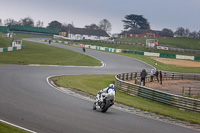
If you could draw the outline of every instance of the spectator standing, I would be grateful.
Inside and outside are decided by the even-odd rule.
[[[147,74],[145,69],[143,69],[140,75],[141,77],[141,83],[144,87],[145,85],[145,79],[147,75]]]
[[[154,70],[153,68],[151,71],[151,82],[153,82]]]
[[[158,69],[156,69],[155,75],[158,82],[159,82],[158,74],[159,75]]]
[[[160,72],[160,83],[162,86],[162,80],[163,76],[161,70]]]

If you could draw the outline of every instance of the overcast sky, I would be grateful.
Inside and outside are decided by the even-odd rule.
[[[168,28],[174,31],[181,26],[185,28],[189,28],[191,32],[192,31],[200,31],[200,0],[0,0],[0,19],[4,20],[10,18],[19,21],[21,18],[30,17],[34,20],[35,24],[39,20],[44,22],[44,26],[47,26],[51,21],[56,20],[62,23],[73,23],[75,27],[83,28],[85,25],[89,25],[93,23],[98,24],[103,19],[109,20],[112,26],[112,30],[111,33],[120,33],[123,28],[123,24],[122,19],[124,19],[125,15],[134,14],[143,15],[150,23],[151,29],[156,30],[161,30],[164,28]]]

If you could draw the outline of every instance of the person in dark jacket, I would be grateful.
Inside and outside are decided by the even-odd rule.
[[[141,84],[142,82],[144,87],[145,85],[145,79],[147,75],[146,71],[147,70],[143,69],[140,75],[141,77]]]
[[[159,73],[157,69],[156,70],[155,75],[157,79],[158,83],[159,82],[159,78],[158,77]]]
[[[162,86],[162,80],[163,76],[161,70],[160,72],[160,83]]]

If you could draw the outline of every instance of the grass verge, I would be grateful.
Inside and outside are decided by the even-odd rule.
[[[0,64],[20,64],[24,65],[31,64],[52,65],[57,65],[76,66],[101,66],[101,62],[98,60],[92,57],[85,54],[84,54],[69,50],[43,44],[32,42],[27,41],[23,41],[25,45],[25,49],[8,52],[5,52],[1,53]]]
[[[116,96],[116,102],[124,104],[133,107],[163,115],[189,122],[191,123],[200,124],[200,113],[198,113],[187,111],[180,110],[166,105],[158,104],[158,103],[143,99],[144,98],[134,97],[117,91]],[[70,76],[66,75],[68,76],[63,76],[53,77],[52,79],[57,86],[61,86],[63,87],[76,89],[90,94],[92,95],[96,95],[99,90],[103,88],[106,88],[109,84],[114,82],[115,80],[115,76],[113,75],[74,75]]]
[[[3,133],[28,133],[28,132],[21,129],[19,129],[9,125],[2,122],[0,122],[0,132]]]
[[[162,46],[174,47],[181,48],[192,49],[196,49],[200,50],[200,45],[199,47],[200,39],[191,38],[183,37],[174,37],[172,38],[156,38],[158,41],[159,45]],[[116,39],[116,41],[125,42],[134,42],[146,44],[146,39],[149,39],[147,38],[142,38],[138,37],[136,38],[120,38]],[[151,38],[151,39],[155,39],[155,38]]]
[[[12,40],[8,38],[4,37],[3,38],[4,34],[0,32],[0,48],[6,47],[10,47],[12,44]]]

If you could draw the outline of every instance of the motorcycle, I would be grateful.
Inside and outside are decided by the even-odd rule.
[[[114,97],[115,96],[111,95],[107,94],[109,95],[103,95],[103,101],[98,101],[93,104],[93,110],[96,110],[97,109],[104,113],[108,110],[108,108],[112,106],[114,103]],[[99,95],[101,95],[100,93]]]
[[[83,50],[84,53],[86,51],[85,48],[85,47],[82,48]]]

